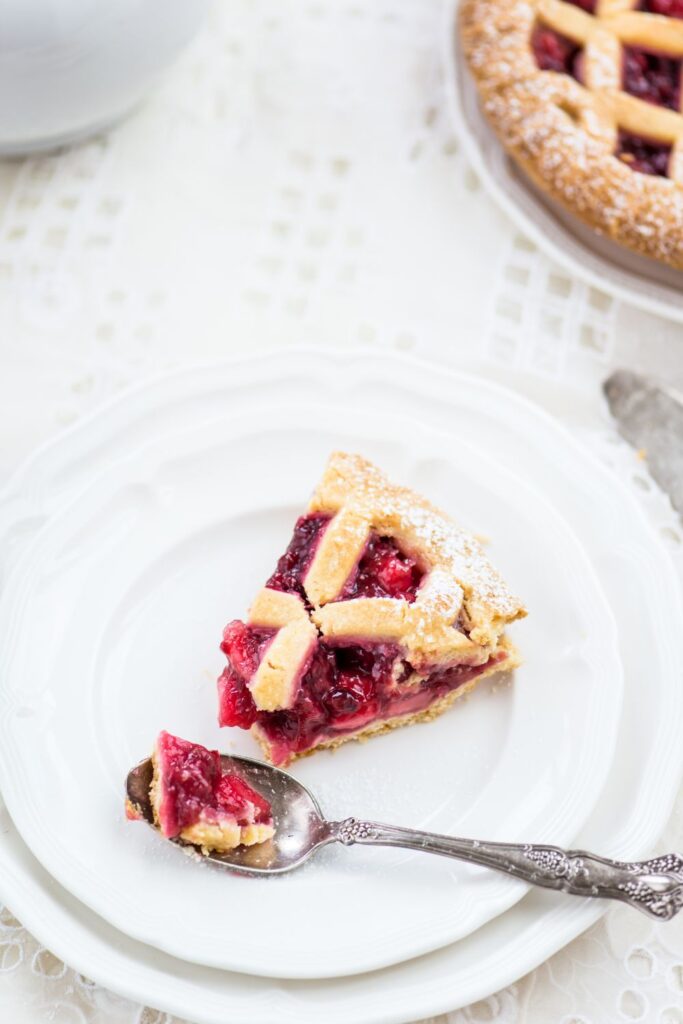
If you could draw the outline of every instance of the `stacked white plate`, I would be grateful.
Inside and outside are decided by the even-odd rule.
[[[248,734],[216,728],[214,680],[222,666],[217,641],[226,620],[241,615],[283,548],[330,449],[361,451],[492,539],[491,556],[531,608],[514,633],[526,661],[511,685],[482,688],[437,722],[296,763],[292,770],[315,791],[329,817],[355,815],[487,839],[550,841],[632,859],[650,851],[664,825],[681,775],[683,710],[680,597],[671,565],[629,494],[544,413],[497,385],[396,357],[365,358],[300,351],[169,375],[126,395],[39,452],[13,480],[0,506],[0,534],[6,561],[0,607],[0,783],[5,804],[0,831],[0,896],[40,941],[87,976],[134,999],[200,1022],[319,1021],[402,1022],[457,1007],[491,993],[531,969],[598,918],[605,906],[528,889],[505,877],[440,858],[389,850],[331,848],[297,874],[271,880],[244,879],[189,860],[145,827],[124,821],[122,780],[162,727],[229,752],[256,753]]]

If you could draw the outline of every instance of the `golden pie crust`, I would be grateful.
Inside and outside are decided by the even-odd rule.
[[[638,0],[599,0],[594,14],[561,0],[462,0],[459,25],[464,53],[479,91],[483,112],[508,152],[541,190],[604,236],[640,254],[683,269],[683,114],[632,96],[621,88],[623,44],[677,58],[683,57],[683,20],[635,10]],[[583,85],[568,74],[539,69],[531,47],[532,34],[538,21],[583,47]],[[667,178],[633,171],[615,153],[619,130],[672,147]]]

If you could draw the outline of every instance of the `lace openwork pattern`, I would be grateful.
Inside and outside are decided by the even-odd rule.
[[[0,479],[8,474],[32,448],[125,386],[161,370],[241,351],[299,343],[414,352],[435,362],[469,366],[516,386],[563,418],[633,488],[683,572],[683,528],[635,453],[617,438],[599,399],[599,384],[613,366],[655,370],[683,384],[679,327],[627,308],[556,267],[497,211],[465,161],[449,120],[440,64],[442,16],[440,0],[380,0],[370,5],[339,0],[236,0],[216,7],[209,25],[145,107],[117,130],[65,152],[0,165],[0,298],[3,362],[0,389]],[[588,932],[516,985],[477,1005],[450,1014],[449,1024],[619,1024],[636,1021],[683,1024],[683,919],[663,926],[618,907]],[[0,1001],[3,1018],[15,1024],[172,1024],[168,1015],[129,1003],[76,974],[38,944],[4,908],[0,915]],[[680,800],[661,849],[683,848],[683,804]]]

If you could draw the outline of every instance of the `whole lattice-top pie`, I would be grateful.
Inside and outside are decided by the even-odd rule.
[[[398,726],[435,717],[488,674],[517,665],[517,654],[503,633],[507,624],[527,614],[488,560],[479,542],[426,500],[406,488],[393,486],[379,469],[357,455],[333,454],[305,514],[298,519],[288,548],[249,611],[247,622],[233,621],[225,629],[221,647],[229,662],[218,682],[220,725],[251,729],[270,761],[280,766],[315,750],[376,734]]]
[[[681,76],[683,52],[683,0],[462,0],[460,24],[464,51],[479,90],[484,112],[507,149],[535,183],[598,231],[639,253],[683,269],[683,126]]]

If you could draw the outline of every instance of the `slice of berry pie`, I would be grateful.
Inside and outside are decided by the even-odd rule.
[[[683,0],[462,0],[460,25],[464,51],[479,91],[484,112],[509,153],[539,187],[601,233],[639,253],[683,269],[683,93],[681,86],[683,51]]]
[[[270,804],[237,774],[223,771],[220,753],[162,731],[157,739],[152,757],[153,773],[149,793],[155,824],[166,838],[175,839],[200,847],[205,854],[211,851],[224,852],[241,845],[249,846],[266,842],[274,833]],[[133,820],[144,818],[143,811],[128,799],[126,805],[127,818]]]
[[[517,654],[504,635],[506,625],[527,613],[486,558],[478,541],[418,494],[390,483],[380,470],[358,455],[334,453],[305,513],[297,522],[289,545],[265,587],[258,593],[245,622],[233,621],[225,628],[221,647],[229,661],[218,682],[220,725],[251,729],[271,763],[282,766],[304,754],[436,716],[488,674],[517,665]]]

